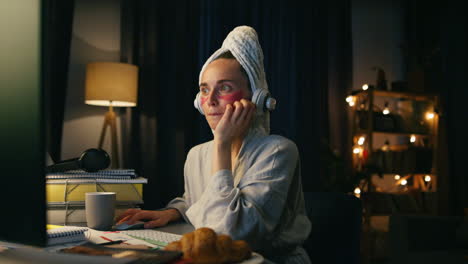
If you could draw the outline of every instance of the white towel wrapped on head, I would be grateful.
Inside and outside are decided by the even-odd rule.
[[[265,74],[263,60],[263,52],[259,42],[257,32],[251,26],[238,26],[231,31],[223,42],[222,46],[209,57],[201,69],[199,77],[199,85],[201,82],[202,75],[208,64],[215,60],[228,51],[230,51],[246,72],[248,76],[251,90],[254,98],[260,94],[268,93],[268,87]],[[252,129],[265,134],[269,134],[269,111],[263,111],[263,104],[261,107],[257,106],[256,116],[253,124],[251,128]]]

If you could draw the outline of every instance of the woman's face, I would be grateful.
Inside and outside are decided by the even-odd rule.
[[[201,102],[204,113],[208,123],[213,130],[215,129],[225,110],[226,104],[231,104],[244,98],[250,99],[251,95],[248,86],[248,81],[245,75],[241,71],[241,67],[238,61],[234,59],[229,59],[221,58],[210,63],[206,68],[202,75],[200,87],[201,97]]]

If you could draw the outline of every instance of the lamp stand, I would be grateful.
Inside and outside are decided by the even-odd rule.
[[[110,127],[111,131],[111,167],[114,168],[119,168],[118,144],[117,138],[116,119],[116,115],[114,111],[113,110],[112,101],[110,107],[109,105],[109,110],[105,115],[104,122],[101,133],[99,143],[99,148],[102,149],[103,143],[107,129],[108,125]]]

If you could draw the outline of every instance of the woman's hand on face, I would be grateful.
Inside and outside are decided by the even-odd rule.
[[[222,143],[229,144],[237,137],[244,136],[247,132],[249,128],[255,112],[255,105],[251,101],[244,99],[240,99],[242,100],[226,105],[225,111],[214,132],[214,138],[218,143]]]
[[[126,211],[116,219],[117,223],[115,224],[120,224],[126,222],[131,225],[138,221],[146,221],[143,228],[153,228],[167,225],[169,222],[177,220],[181,217],[180,213],[175,209],[170,209],[158,211],[145,210],[135,209],[129,209]]]

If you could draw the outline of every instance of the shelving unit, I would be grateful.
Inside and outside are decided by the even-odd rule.
[[[352,126],[350,130],[353,144],[353,174],[361,178],[355,190],[355,195],[363,199],[363,224],[364,242],[363,246],[367,256],[371,258],[373,246],[376,242],[371,240],[371,217],[385,215],[384,210],[373,204],[376,196],[383,194],[391,194],[400,197],[411,192],[419,192],[423,194],[434,194],[437,190],[437,147],[439,100],[437,94],[404,92],[380,90],[368,86],[367,90],[360,90],[352,92],[346,99],[351,108]],[[435,211],[435,208],[430,208],[428,212]]]
[[[427,174],[432,178],[428,181],[436,182],[437,170],[436,163],[437,157],[438,95],[402,92],[383,91],[371,89],[355,91],[347,100],[352,106],[353,125],[352,129],[353,155],[353,168],[356,173],[362,172],[371,165],[377,170],[381,168],[381,173],[388,174]],[[378,165],[378,159],[375,155],[380,155],[384,152],[395,154],[408,154],[412,151],[418,151],[418,157],[424,149],[432,154],[423,166],[415,166],[404,169],[388,171]],[[359,187],[363,193],[376,191],[376,186],[372,183],[372,179],[368,178],[363,181]],[[382,112],[388,109],[388,113]],[[367,174],[371,177],[372,173]]]

